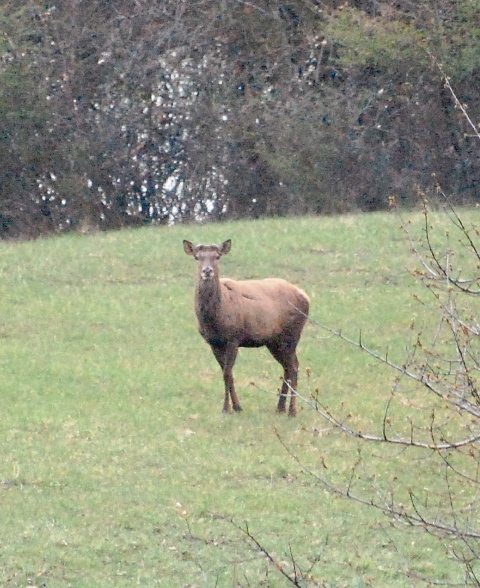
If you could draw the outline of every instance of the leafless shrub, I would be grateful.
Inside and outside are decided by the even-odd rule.
[[[418,529],[436,538],[446,547],[447,556],[462,566],[464,585],[480,586],[480,526],[478,518],[480,502],[480,359],[478,310],[478,298],[480,294],[480,251],[477,245],[480,235],[479,227],[464,221],[452,207],[444,206],[446,231],[441,236],[434,228],[432,215],[424,201],[423,218],[423,237],[410,237],[411,227],[407,221],[401,221],[419,264],[414,274],[423,284],[428,295],[425,300],[419,298],[418,302],[435,310],[436,324],[430,335],[419,333],[415,336],[403,362],[399,363],[372,349],[365,343],[361,334],[356,338],[351,338],[339,330],[315,323],[330,334],[394,371],[393,384],[387,398],[379,432],[359,431],[351,421],[351,415],[337,415],[324,404],[318,394],[313,398],[316,412],[332,427],[359,440],[359,451],[348,478],[341,484],[326,474],[310,469],[279,439],[285,448],[300,465],[333,493],[378,510],[388,516],[396,527]],[[406,452],[412,468],[422,462],[422,469],[428,463],[430,484],[428,490],[420,472],[417,485],[402,488],[393,483],[379,484],[370,474],[376,467],[369,452],[363,451],[364,443],[382,445],[387,450],[380,453],[385,464],[396,446]],[[438,578],[421,578],[430,585],[438,585]],[[405,420],[405,406],[409,414]],[[416,410],[407,408],[415,405]]]

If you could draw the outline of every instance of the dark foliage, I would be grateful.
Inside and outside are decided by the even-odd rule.
[[[95,3],[67,0],[51,5],[32,0],[26,3],[10,0],[0,6],[0,236],[5,237],[31,236],[70,229],[113,228],[132,225],[272,215],[323,214],[385,208],[392,197],[408,205],[415,204],[417,191],[427,191],[438,182],[457,204],[478,200],[478,149],[444,82],[447,74],[462,104],[467,104],[471,113],[479,112],[479,1],[395,2],[374,0],[350,2],[216,0]]]

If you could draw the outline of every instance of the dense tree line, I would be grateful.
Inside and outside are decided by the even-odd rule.
[[[63,0],[50,4],[33,0],[6,0],[0,7],[0,235],[27,236],[82,227],[112,228],[146,222],[168,223],[203,219],[285,214],[311,214],[382,209],[391,199],[409,204],[439,184],[458,204],[478,200],[479,158],[470,131],[444,83],[447,76],[474,119],[480,108],[480,0],[395,0],[289,0],[178,0],[94,2]]]

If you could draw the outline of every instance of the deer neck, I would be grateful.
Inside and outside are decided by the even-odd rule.
[[[221,297],[221,287],[218,275],[211,279],[204,280],[200,277],[197,281],[196,290],[196,296],[195,300],[196,306],[196,312],[199,322],[205,324],[205,323],[212,324],[217,316],[221,306],[222,295]]]

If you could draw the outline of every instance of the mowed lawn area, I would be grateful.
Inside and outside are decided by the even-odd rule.
[[[459,571],[439,544],[420,533],[398,532],[378,513],[332,494],[305,469],[317,471],[339,485],[347,483],[359,451],[358,442],[332,429],[306,401],[298,400],[299,415],[294,420],[274,412],[282,370],[265,349],[241,349],[234,371],[243,413],[224,415],[222,374],[208,346],[198,335],[193,307],[195,262],[183,252],[182,239],[210,244],[232,238],[232,251],[221,260],[222,275],[237,278],[283,277],[303,288],[311,298],[311,318],[356,338],[360,332],[368,345],[401,361],[412,336],[411,323],[434,326],[435,312],[415,299],[424,289],[411,273],[416,263],[398,217],[392,213],[340,217],[257,220],[207,225],[152,228],[86,235],[74,234],[36,241],[0,243],[0,444],[0,585],[7,587],[90,588],[147,586],[190,587],[283,586],[292,585],[247,534],[247,530],[289,575],[302,570],[301,586],[361,587],[366,586],[400,587],[425,584],[404,574],[412,568],[422,576],[459,581]],[[312,323],[307,324],[299,346],[299,392],[306,400],[316,393],[335,415],[351,415],[350,425],[379,432],[394,375]],[[382,470],[374,472],[379,485],[401,491],[431,473],[410,467],[409,456],[401,451],[385,454]],[[409,215],[412,231],[421,234],[422,216]],[[466,211],[470,219],[480,221],[479,212]],[[287,453],[278,436],[303,465]]]

